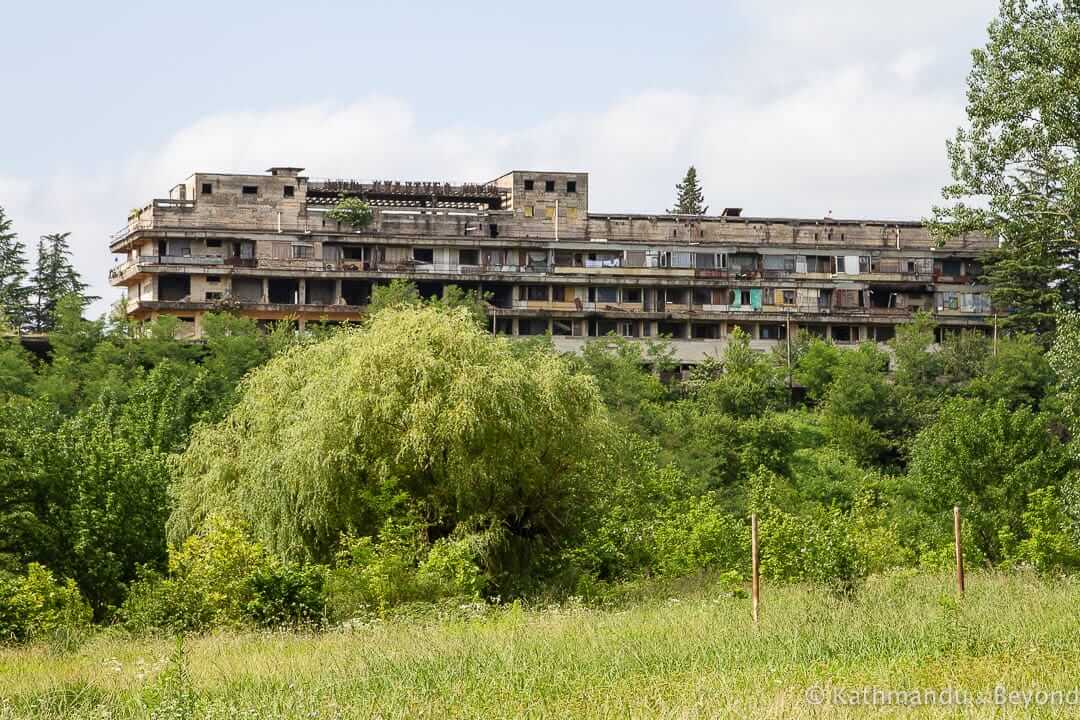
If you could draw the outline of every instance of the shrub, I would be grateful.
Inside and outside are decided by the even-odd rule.
[[[841,592],[851,592],[866,574],[865,563],[853,538],[847,531],[845,515],[836,507],[796,515],[773,509],[761,519],[759,527],[761,547],[761,571],[764,577],[784,581],[807,581],[825,584]]]
[[[87,629],[92,619],[92,612],[72,579],[58,581],[46,567],[31,562],[26,568],[26,575],[0,581],[0,641],[11,641],[42,640],[70,645],[71,641]]]
[[[745,571],[749,554],[749,530],[743,522],[721,511],[710,496],[698,496],[672,506],[655,526],[652,533],[655,550],[655,568],[661,576],[674,577],[688,575],[704,570]]]
[[[260,545],[251,540],[244,526],[221,517],[213,517],[203,531],[188,538],[180,549],[170,553],[168,577],[144,570],[118,613],[119,620],[131,630],[163,630],[171,632],[201,631],[211,627],[248,625],[277,626],[318,622],[325,615],[324,570],[321,566],[304,567],[272,558]]]
[[[245,608],[245,614],[258,625],[267,627],[290,626],[319,623],[324,618],[326,605],[324,592],[325,570],[320,565],[303,567],[293,564],[276,563],[258,568],[250,578],[250,599]]]

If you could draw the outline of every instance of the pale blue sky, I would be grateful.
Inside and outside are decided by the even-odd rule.
[[[593,210],[661,211],[671,201],[672,187],[689,162],[698,164],[713,209],[733,204],[762,215],[922,217],[947,177],[943,141],[963,119],[964,83],[971,48],[982,43],[995,0],[883,2],[872,0],[681,2],[367,2],[24,3],[0,0],[4,40],[0,47],[0,200],[28,246],[43,232],[71,230],[80,267],[97,292],[109,298],[107,234],[122,225],[127,209],[158,195],[193,171],[259,171],[276,164],[302,165],[314,176],[487,180],[505,169],[535,166],[588,170]]]

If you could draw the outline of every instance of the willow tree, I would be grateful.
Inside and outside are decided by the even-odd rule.
[[[373,535],[395,512],[416,511],[425,519],[429,539],[445,536],[463,524],[473,530],[497,529],[509,538],[554,545],[571,530],[589,492],[598,439],[608,426],[594,383],[553,353],[514,353],[508,340],[492,337],[477,326],[466,308],[402,307],[384,309],[361,328],[341,331],[320,344],[293,348],[245,378],[238,404],[221,423],[199,427],[177,465],[174,512],[169,522],[170,541],[179,542],[219,511],[244,517],[260,540],[281,555],[327,559],[344,531]]]

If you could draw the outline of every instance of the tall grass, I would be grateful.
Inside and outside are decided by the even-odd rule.
[[[1060,717],[1080,714],[1080,706],[936,707],[811,705],[805,698],[808,687],[953,688],[977,694],[1001,685],[1014,690],[1068,690],[1080,686],[1080,582],[1050,581],[1023,574],[973,574],[967,597],[957,602],[948,577],[904,575],[872,578],[854,598],[842,599],[814,587],[764,587],[762,621],[756,629],[749,623],[749,602],[705,580],[601,609],[571,604],[546,608],[461,609],[442,617],[431,615],[362,624],[319,634],[263,633],[217,635],[187,639],[179,649],[174,639],[127,638],[106,632],[73,654],[40,647],[0,650],[0,718],[269,718],[556,717],[560,718],[863,717]]]

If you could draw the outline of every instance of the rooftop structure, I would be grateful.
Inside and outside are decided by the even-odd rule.
[[[439,295],[448,284],[488,293],[492,331],[508,335],[552,334],[557,347],[574,350],[590,338],[615,334],[631,338],[671,337],[678,358],[689,365],[720,351],[735,326],[749,333],[755,347],[765,350],[799,328],[844,343],[887,340],[918,309],[935,314],[941,332],[990,327],[992,311],[987,288],[979,284],[979,255],[994,243],[974,234],[937,245],[918,221],[809,219],[746,216],[740,208],[727,208],[718,216],[589,213],[589,176],[582,172],[513,171],[489,182],[314,180],[303,175],[300,167],[275,167],[260,175],[198,173],[135,212],[111,239],[110,249],[126,258],[109,273],[112,284],[126,289],[130,317],[147,320],[163,314],[179,317],[187,334],[198,336],[204,313],[227,309],[261,321],[342,322],[361,318],[374,287],[400,277],[415,282],[423,296]],[[373,222],[360,230],[327,217],[342,197],[360,197],[374,208]]]

